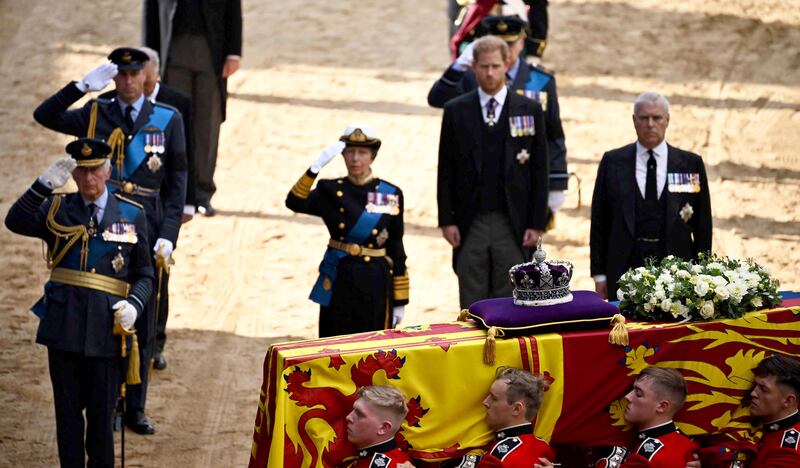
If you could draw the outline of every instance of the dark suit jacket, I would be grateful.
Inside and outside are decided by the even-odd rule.
[[[152,244],[159,238],[169,239],[176,246],[181,223],[186,195],[187,167],[183,121],[179,112],[173,108],[160,103],[154,104],[145,99],[141,110],[135,122],[132,134],[139,132],[147,123],[156,105],[166,108],[173,113],[165,130],[165,153],[160,155],[164,163],[162,168],[155,172],[151,171],[143,162],[128,180],[138,185],[160,191],[159,199],[132,194],[128,197],[145,206]],[[55,94],[41,103],[34,112],[34,117],[37,122],[46,127],[59,132],[80,137],[86,136],[90,120],[92,101],[87,102],[82,108],[68,109],[71,105],[83,97],[84,93],[75,87],[75,82],[71,82]],[[97,99],[98,107],[95,138],[107,140],[112,131],[119,127],[124,128],[124,118],[116,100]]]
[[[599,166],[593,194],[590,239],[591,275],[607,275],[609,298],[615,298],[618,279],[630,266],[629,260],[634,247],[636,227],[635,206],[638,189],[635,176],[636,148],[635,143],[605,153]],[[666,254],[690,260],[696,258],[698,253],[712,249],[712,220],[709,193],[706,172],[702,159],[699,155],[668,145],[667,173],[696,173],[700,175],[700,191],[695,193],[670,192],[668,186],[663,189],[662,196],[666,196],[666,214],[665,225]],[[685,222],[680,215],[680,210],[688,204],[693,208],[693,215]]]
[[[467,236],[478,205],[478,187],[483,160],[482,139],[482,128],[484,124],[477,89],[450,101],[445,105],[440,137],[437,192],[439,226],[458,225],[463,240]],[[505,199],[507,211],[518,242],[521,244],[525,229],[545,230],[547,219],[548,179],[548,159],[542,110],[539,104],[528,98],[509,92],[502,111],[509,117],[527,115],[534,116],[535,135],[516,137],[506,135],[502,166],[505,176]],[[528,159],[518,158],[523,151],[527,151]]]
[[[159,90],[155,97],[156,101],[172,106],[180,112],[184,123],[185,144],[188,168],[188,173],[185,204],[196,206],[194,168],[193,136],[192,129],[192,102],[191,97],[174,88],[169,86],[162,82],[159,82]],[[104,99],[111,99],[116,98],[116,90],[111,90],[100,95],[99,98]]]
[[[120,356],[120,340],[112,334],[114,318],[113,306],[118,300],[127,299],[141,315],[143,306],[147,302],[153,288],[154,277],[144,212],[137,206],[135,219],[123,217],[121,207],[126,202],[110,195],[98,228],[98,236],[91,242],[97,242],[103,253],[95,256],[90,251],[87,262],[87,270],[130,283],[132,287],[127,298],[92,289],[51,282],[45,286],[45,299],[46,311],[39,325],[36,341],[53,349],[90,356],[105,357]],[[42,239],[52,248],[56,238],[47,226],[47,215],[54,197],[50,189],[36,180],[30,189],[12,205],[4,221],[9,230],[22,235]],[[55,218],[56,222],[65,226],[85,225],[88,221],[87,210],[79,194],[73,193],[64,196]],[[137,243],[105,241],[102,234],[115,223],[135,224]],[[113,259],[119,255],[123,260],[122,266],[115,271]],[[71,250],[81,250],[81,241],[72,245]]]
[[[213,65],[217,75],[221,78],[223,65],[228,54],[242,56],[242,23],[241,0],[201,0],[201,13],[203,18]],[[177,0],[145,0],[143,27],[144,36],[143,40],[144,44],[158,52],[161,60],[162,74],[164,74],[169,58],[169,47],[172,36],[172,22],[177,6]],[[220,89],[223,105],[222,111],[223,121],[225,118],[225,104],[227,96],[227,79],[220,79]]]
[[[545,128],[547,136],[550,171],[550,190],[566,190],[568,186],[568,176],[565,137],[560,116],[560,107],[558,99],[556,80],[552,74],[534,68],[520,59],[521,63],[513,82],[507,84],[509,88],[514,93],[525,89],[533,74],[541,74],[548,75],[549,79],[543,89],[547,96],[547,102],[544,111]],[[474,73],[471,69],[461,72],[449,67],[442,76],[434,84],[428,93],[428,104],[433,107],[442,108],[450,100],[478,88],[478,83]]]

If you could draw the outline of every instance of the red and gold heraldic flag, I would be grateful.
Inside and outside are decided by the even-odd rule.
[[[399,445],[419,460],[434,462],[462,455],[487,444],[493,436],[484,421],[485,411],[482,404],[498,365],[521,367],[544,376],[550,384],[534,426],[537,435],[557,445],[597,446],[627,444],[631,433],[623,421],[624,397],[642,368],[653,365],[676,368],[686,377],[689,393],[687,401],[675,419],[680,429],[690,436],[713,435],[732,441],[745,441],[751,438],[747,407],[740,406],[741,398],[748,393],[753,380],[752,369],[764,356],[776,352],[800,356],[800,299],[789,299],[773,310],[752,312],[738,319],[679,324],[629,323],[629,346],[609,345],[607,329],[553,333],[502,339],[496,341],[496,367],[482,363],[486,331],[466,322],[430,325],[271,345],[266,355],[249,467],[333,467],[348,464],[356,450],[346,439],[345,417],[351,410],[359,386],[389,384],[400,388],[408,399],[409,413],[397,437]]]

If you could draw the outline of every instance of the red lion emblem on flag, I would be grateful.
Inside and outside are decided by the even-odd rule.
[[[289,398],[296,402],[297,406],[310,408],[301,415],[297,428],[303,445],[311,457],[309,466],[316,466],[320,456],[312,438],[305,427],[313,419],[322,419],[331,427],[335,435],[321,453],[321,460],[324,466],[335,466],[341,464],[345,458],[353,455],[357,450],[346,438],[346,423],[345,418],[352,409],[353,404],[357,397],[357,391],[345,396],[339,389],[330,387],[309,387],[305,385],[311,380],[311,369],[304,371],[296,365],[293,371],[283,377],[287,384],[285,391],[289,393]],[[380,350],[364,358],[350,368],[351,380],[355,383],[356,389],[373,384],[373,378],[379,371],[383,371],[388,379],[400,379],[400,371],[406,359],[398,357],[396,350],[387,351]],[[409,426],[419,427],[420,420],[430,410],[422,407],[420,395],[407,401],[409,411],[404,422]],[[303,450],[286,436],[284,446],[284,465],[289,466],[302,466],[304,458]],[[406,450],[410,447],[404,436],[402,428],[396,436],[398,445]],[[337,367],[342,364],[341,357],[336,355],[331,357],[332,367]]]

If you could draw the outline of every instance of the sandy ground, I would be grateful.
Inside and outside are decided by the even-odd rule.
[[[428,0],[331,2],[326,0],[244,1],[245,45],[243,67],[230,81],[229,117],[222,130],[218,171],[217,218],[198,218],[184,227],[176,254],[167,370],[153,374],[148,412],[159,428],[156,436],[128,436],[127,466],[242,466],[247,463],[264,353],[271,342],[316,337],[317,309],[307,298],[327,236],[319,220],[293,214],[282,205],[287,191],[321,150],[334,141],[348,122],[366,122],[378,128],[384,143],[374,167],[376,174],[401,186],[406,194],[406,243],[412,285],[406,323],[453,320],[457,312],[456,280],[450,269],[450,251],[436,228],[435,177],[440,111],[426,106],[427,90],[447,64],[445,1]],[[800,10],[793,0],[555,0],[551,2],[551,42],[545,61],[556,70],[570,166],[583,180],[583,205],[578,209],[578,192],[571,189],[555,230],[546,238],[550,257],[571,259],[577,267],[572,289],[592,288],[588,267],[589,206],[596,166],[603,151],[634,141],[630,103],[639,92],[650,89],[663,91],[673,103],[669,142],[704,155],[712,189],[715,252],[757,259],[772,270],[787,290],[800,288],[800,194]],[[140,5],[137,1],[0,0],[0,92],[5,98],[0,110],[0,214],[12,203],[61,151],[68,138],[39,127],[30,116],[39,101],[100,63],[113,46],[139,43]],[[0,466],[57,466],[55,429],[45,349],[34,343],[37,320],[26,308],[38,298],[46,273],[39,242],[0,231]],[[322,171],[325,178],[346,172],[338,160]]]

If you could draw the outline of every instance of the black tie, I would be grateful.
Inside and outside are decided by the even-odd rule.
[[[490,127],[495,125],[495,110],[497,102],[492,96],[487,104],[487,123]]]
[[[651,148],[646,152],[650,155],[647,164],[646,182],[645,191],[645,200],[650,201],[657,201],[658,197],[657,195],[656,180],[657,163]]]
[[[87,207],[89,214],[89,219],[87,231],[89,235],[93,237],[96,233],[98,224],[97,215],[97,205],[93,203],[89,203]]]
[[[128,105],[125,110],[125,122],[129,133],[132,132],[133,126],[134,126],[134,122],[132,116],[133,106],[129,105]]]

